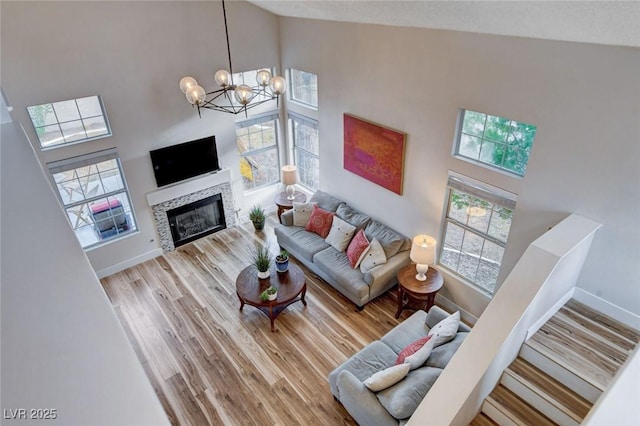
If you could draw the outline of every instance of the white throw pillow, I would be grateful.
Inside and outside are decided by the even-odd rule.
[[[339,251],[344,252],[352,238],[355,234],[356,230],[355,226],[348,223],[334,215],[331,228],[325,240],[329,244]]]
[[[422,366],[426,362],[430,355],[434,347],[435,338],[433,337],[417,351],[413,354],[405,358],[405,363],[410,365],[412,367],[409,369],[413,370]]]
[[[368,273],[372,269],[377,266],[384,264],[387,260],[383,249],[381,245],[375,237],[371,242],[369,249],[367,253],[360,263],[360,268],[362,273]]]
[[[409,371],[411,366],[408,364],[398,364],[374,374],[364,381],[363,383],[367,388],[373,392],[377,392],[385,389],[397,383],[401,380],[405,378]]]
[[[308,223],[313,207],[314,203],[303,203],[293,202],[293,226],[300,226],[304,227]]]
[[[449,341],[453,339],[456,335],[459,327],[460,319],[460,312],[458,311],[445,318],[438,323],[429,331],[428,335],[433,336],[429,342],[434,341],[434,348]]]

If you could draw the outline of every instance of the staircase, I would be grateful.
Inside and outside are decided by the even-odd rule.
[[[485,400],[480,413],[469,425],[473,426],[498,425],[579,425],[640,340],[639,332],[585,306],[574,300],[570,300],[527,341],[523,344],[518,357],[504,372],[497,386]]]

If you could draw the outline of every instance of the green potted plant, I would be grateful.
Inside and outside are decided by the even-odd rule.
[[[268,288],[263,291],[260,295],[261,300],[266,301],[272,301],[276,299],[277,297],[277,288],[273,287],[274,286],[269,286]]]
[[[258,205],[254,205],[249,212],[249,217],[252,222],[254,227],[257,232],[263,230],[265,222],[265,212],[262,207]]]
[[[269,277],[269,271],[271,264],[271,254],[268,248],[260,245],[256,245],[255,249],[252,253],[252,259],[253,263],[256,267],[258,272],[258,278],[264,279]]]
[[[281,249],[280,253],[277,255],[275,259],[276,267],[277,272],[285,272],[288,270],[289,260],[289,256],[287,251],[283,249]]]

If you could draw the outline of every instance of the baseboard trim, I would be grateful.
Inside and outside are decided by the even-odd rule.
[[[537,331],[568,301],[573,297],[576,287],[572,288],[563,296],[535,323],[527,330],[527,334],[525,338],[525,342],[527,340]]]
[[[640,316],[637,315],[611,303],[595,295],[577,287],[576,286],[573,298],[579,302],[608,316],[620,322],[637,330],[640,330]]]
[[[162,248],[157,248],[148,252],[147,252],[135,257],[100,270],[95,272],[98,278],[100,279],[141,263],[154,258],[163,254]]]

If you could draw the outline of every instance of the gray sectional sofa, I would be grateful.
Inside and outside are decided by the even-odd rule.
[[[318,207],[335,213],[339,217],[359,229],[363,229],[369,241],[375,238],[380,242],[387,258],[386,263],[377,266],[367,273],[362,273],[360,269],[352,268],[345,253],[335,249],[317,234],[306,231],[304,227],[293,226],[293,210],[288,210],[281,215],[281,223],[274,229],[278,244],[298,260],[362,309],[366,303],[387,291],[397,283],[397,272],[409,262],[410,240],[394,230],[347,205],[344,201],[338,199],[322,191],[316,191],[308,202],[315,202]]]
[[[413,342],[428,335],[429,330],[449,315],[437,306],[433,306],[428,313],[419,310],[380,339],[369,344],[329,374],[330,389],[336,400],[340,401],[347,410],[360,425],[373,426],[397,426],[404,423],[413,413],[468,334],[470,328],[461,322],[454,339],[435,348],[423,366],[413,370],[401,381],[390,387],[375,393],[369,390],[362,382],[370,376],[393,365],[402,349]]]

